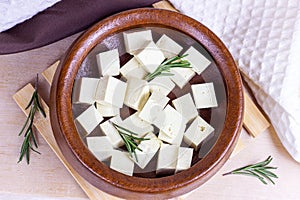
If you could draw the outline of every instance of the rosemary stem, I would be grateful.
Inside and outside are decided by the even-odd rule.
[[[186,55],[180,56],[175,56],[169,59],[162,62],[156,69],[153,73],[148,74],[145,78],[145,80],[150,81],[154,79],[155,77],[160,76],[170,76],[174,74],[168,73],[164,73],[166,72],[170,72],[171,68],[191,68],[190,65],[189,61],[185,60],[183,60],[181,59],[187,56],[187,53]]]
[[[254,164],[245,166],[231,171],[223,174],[223,176],[229,175],[232,174],[237,174],[250,176],[258,178],[263,184],[267,184],[267,180],[273,184],[275,184],[275,182],[270,178],[278,178],[278,176],[269,170],[276,169],[278,168],[274,167],[266,166],[271,162],[273,158],[270,155],[267,159],[261,162]]]
[[[39,148],[38,147],[37,141],[33,129],[34,118],[36,111],[39,111],[46,118],[46,114],[39,101],[38,90],[38,74],[37,76],[35,85],[35,89],[29,102],[26,108],[25,107],[26,110],[30,108],[30,110],[25,122],[25,123],[22,128],[18,135],[19,136],[21,136],[24,132],[24,139],[21,148],[18,163],[22,161],[23,157],[25,156],[27,164],[29,164],[30,160],[30,150],[31,150],[36,153],[41,154],[37,150],[33,148],[33,144],[35,148]]]

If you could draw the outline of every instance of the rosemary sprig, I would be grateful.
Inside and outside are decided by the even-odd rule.
[[[170,73],[170,69],[173,68],[191,68],[190,66],[190,62],[186,60],[181,59],[185,57],[189,54],[186,54],[181,56],[178,55],[164,61],[159,65],[153,73],[148,74],[145,78],[145,80],[150,81],[156,77],[159,76],[172,76],[175,74]]]
[[[139,148],[138,145],[137,141],[142,141],[151,139],[149,138],[141,138],[134,136],[138,134],[131,131],[118,125],[114,123],[112,123],[118,131],[121,137],[124,142],[127,149],[131,157],[133,153],[137,162],[138,160],[136,153],[136,149],[142,152],[142,149]]]
[[[35,116],[36,111],[39,111],[46,118],[46,114],[41,105],[39,100],[38,93],[38,74],[37,76],[35,86],[35,90],[26,108],[24,109],[26,110],[30,107],[30,111],[28,116],[21,130],[17,136],[21,136],[24,131],[24,139],[23,143],[21,147],[18,163],[22,161],[23,157],[26,156],[27,165],[30,161],[30,150],[39,154],[41,153],[34,149],[32,143],[34,144],[35,148],[38,148],[37,142],[35,136],[33,129],[34,116]]]
[[[276,169],[277,169],[277,167],[273,167],[267,166],[272,160],[273,159],[270,155],[266,160],[261,162],[243,167],[239,168],[227,173],[223,174],[223,176],[233,174],[238,174],[250,176],[258,178],[262,183],[267,184],[267,182],[266,180],[270,181],[273,185],[274,184],[276,183],[270,178],[278,178],[278,176],[269,170]]]

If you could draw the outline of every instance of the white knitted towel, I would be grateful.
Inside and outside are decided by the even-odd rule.
[[[26,20],[31,18],[33,16],[60,1],[61,0],[7,0],[0,0],[0,33]]]
[[[293,158],[300,163],[300,54],[300,0],[229,0],[225,1],[215,0],[170,0],[173,5],[183,13],[198,20],[209,28],[217,35],[221,38],[230,51],[237,62],[240,68],[251,80],[249,81],[250,86],[253,91],[258,102],[268,115],[282,143]]]

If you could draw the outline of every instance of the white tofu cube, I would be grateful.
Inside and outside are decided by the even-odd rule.
[[[156,118],[162,113],[163,109],[167,104],[169,100],[169,98],[158,92],[153,92],[149,98],[148,99],[142,110],[140,111],[139,116],[142,119],[147,122],[151,124],[155,124],[156,126],[155,122]]]
[[[117,129],[112,125],[110,121],[106,121],[100,124],[100,127],[102,131],[109,139],[112,145],[116,148],[121,146],[124,145],[124,142],[121,137]]]
[[[188,93],[178,98],[173,100],[172,103],[177,111],[183,115],[188,121],[190,121],[196,117],[197,115],[198,117],[198,112],[196,108],[192,98],[190,94]]]
[[[120,65],[120,63],[118,49],[113,49],[115,50],[111,50],[97,54],[96,57],[98,68],[98,70],[102,76],[115,76],[119,75]]]
[[[214,128],[199,116],[197,116],[184,134],[184,142],[191,146],[197,151],[202,141],[206,139],[214,130]]]
[[[179,148],[177,161],[175,174],[176,173],[179,172],[183,170],[185,170],[191,167],[192,160],[193,154],[193,150],[192,148],[180,147]]]
[[[82,77],[84,78],[76,79],[75,81],[73,89],[73,93],[72,102],[75,103],[80,103],[93,104],[95,101],[95,94],[98,83],[100,79],[94,78],[90,78]]]
[[[150,138],[150,140],[146,140],[142,141],[141,142],[138,146],[143,151],[139,151],[137,148],[135,151],[137,158],[138,159],[136,159],[133,154],[133,161],[142,169],[144,169],[154,156],[159,149],[162,143],[154,134],[150,132],[144,137],[146,138]]]
[[[153,40],[151,30],[147,30],[143,31],[129,32],[125,32],[123,33],[125,48],[127,53],[134,54],[138,51],[142,49],[146,43]]]
[[[116,150],[115,149],[112,153],[111,161],[110,164],[110,168],[126,175],[131,176],[133,175],[134,166],[134,162],[129,158],[128,152],[123,152]]]
[[[187,56],[183,58],[189,61],[193,70],[198,74],[200,74],[209,66],[211,62],[204,56],[198,51],[195,48],[191,46],[183,55],[188,54]]]
[[[150,91],[152,92],[156,91],[161,93],[166,96],[174,89],[175,85],[171,80],[169,77],[157,77],[155,78],[149,82]]]
[[[133,132],[138,134],[138,137],[144,137],[146,133],[152,132],[154,131],[154,127],[149,123],[145,121],[138,116],[139,114],[139,112],[137,112],[131,115],[123,121],[124,127],[132,131]]]
[[[183,123],[181,128],[180,131],[178,131],[177,135],[176,135],[172,137],[171,137],[166,134],[161,130],[159,132],[158,138],[163,141],[170,144],[180,146],[182,142],[184,133],[186,127],[185,123],[184,125]]]
[[[174,145],[162,144],[158,154],[157,166],[156,173],[159,174],[170,174],[175,172],[177,161],[178,155],[178,151],[179,147],[176,145]]]
[[[128,77],[127,83],[126,96],[125,94],[124,104],[133,109],[137,110],[141,110],[146,102],[150,94],[149,86],[147,81],[131,77],[129,79]]]
[[[130,77],[134,77],[140,79],[144,79],[144,77],[148,74],[147,70],[146,72],[140,63],[139,63],[135,57],[134,57],[131,59],[125,64],[121,67],[120,72],[122,75],[123,76],[127,79]]]
[[[109,121],[117,125],[122,126],[124,125],[124,121],[122,119],[118,114],[117,116],[110,118]]]
[[[135,57],[142,65],[145,70],[150,73],[153,73],[159,65],[163,62],[165,58],[163,52],[157,47],[153,41],[149,41],[151,42],[148,42],[144,49],[143,49],[135,55]]]
[[[140,119],[134,119],[139,116],[131,115],[131,116],[127,118],[124,120],[121,119],[120,116],[116,116],[108,120],[111,122],[134,133],[137,134],[137,137],[145,137],[143,136],[150,132],[153,132],[154,129],[152,125],[144,121],[144,122],[148,124],[149,125],[142,126],[143,125],[136,123],[137,124],[133,123],[136,122]]]
[[[218,105],[216,97],[213,83],[205,83],[201,84],[197,84],[191,85],[191,87],[194,99],[196,106],[196,108],[201,109],[199,108],[204,108],[217,107]]]
[[[111,157],[113,149],[113,147],[108,137],[106,136],[100,136],[95,137],[86,137],[88,149],[93,153],[98,160],[102,161],[107,159]]]
[[[135,113],[131,115],[124,120],[124,122],[127,122],[127,120],[129,125],[129,121],[131,124],[134,124],[139,127],[144,128],[151,126],[151,124],[145,121],[139,117],[139,112],[135,112]]]
[[[169,37],[168,36],[164,34],[156,43],[157,46],[161,49],[164,54],[165,57],[167,58],[171,58],[175,56],[179,55],[183,48],[177,43]]]
[[[96,107],[99,113],[104,117],[112,117],[118,115],[119,115],[120,111],[120,109],[116,107],[109,104],[104,104],[96,103]]]
[[[85,136],[91,133],[96,127],[103,119],[103,118],[100,114],[96,109],[94,105],[91,105],[90,107],[78,116],[75,120],[75,122],[76,122],[83,128],[85,132]]]
[[[182,89],[190,80],[194,77],[195,73],[191,68],[173,68],[169,71],[174,75],[169,77],[178,87]]]
[[[96,103],[97,102],[101,104],[109,104],[119,108],[121,108],[123,105],[124,100],[126,91],[127,84],[120,80],[110,76],[106,76],[102,78],[101,78],[98,84],[95,96]]]
[[[185,128],[187,121],[181,114],[172,107],[169,105],[167,105],[160,116],[156,119],[155,123],[158,128],[169,137],[174,138],[178,135],[179,132],[183,130],[183,126]]]

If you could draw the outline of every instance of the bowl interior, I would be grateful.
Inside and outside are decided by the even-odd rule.
[[[211,61],[210,66],[203,72],[199,75],[195,75],[184,88],[180,89],[177,85],[168,96],[170,98],[169,105],[171,101],[183,95],[191,92],[191,84],[207,83],[212,82],[214,85],[218,106],[213,108],[198,109],[198,115],[202,117],[207,122],[216,130],[207,138],[203,141],[199,150],[193,152],[192,166],[200,160],[208,153],[215,143],[221,132],[224,126],[227,109],[226,110],[227,101],[225,84],[221,73],[214,60],[205,48],[198,42],[186,34],[173,29],[153,26],[146,26],[142,28],[134,28],[126,31],[134,32],[147,30],[151,30],[154,42],[155,42],[164,34],[176,41],[184,49],[180,52],[184,52],[192,46],[195,48]],[[118,49],[120,57],[121,67],[133,57],[125,51],[123,32],[118,32],[110,35],[99,43],[91,50],[83,61],[76,75],[76,79],[83,77],[99,78],[101,76],[98,70],[96,59],[96,55],[102,52],[109,50]],[[155,170],[157,157],[157,153],[152,161],[145,169],[141,169],[137,166],[135,166],[134,175],[138,177],[152,178],[157,177]],[[74,119],[90,106],[85,104],[72,104],[73,115]],[[122,118],[125,119],[136,111],[124,105],[120,113]],[[92,133],[88,135],[88,137],[97,136],[104,136],[99,126],[97,126]],[[83,134],[84,132],[80,126],[76,126],[79,134],[84,143],[86,144],[86,136]],[[189,145],[183,142],[182,142],[181,146],[188,147]],[[109,165],[109,161],[104,163]],[[157,129],[154,133],[158,134]]]

